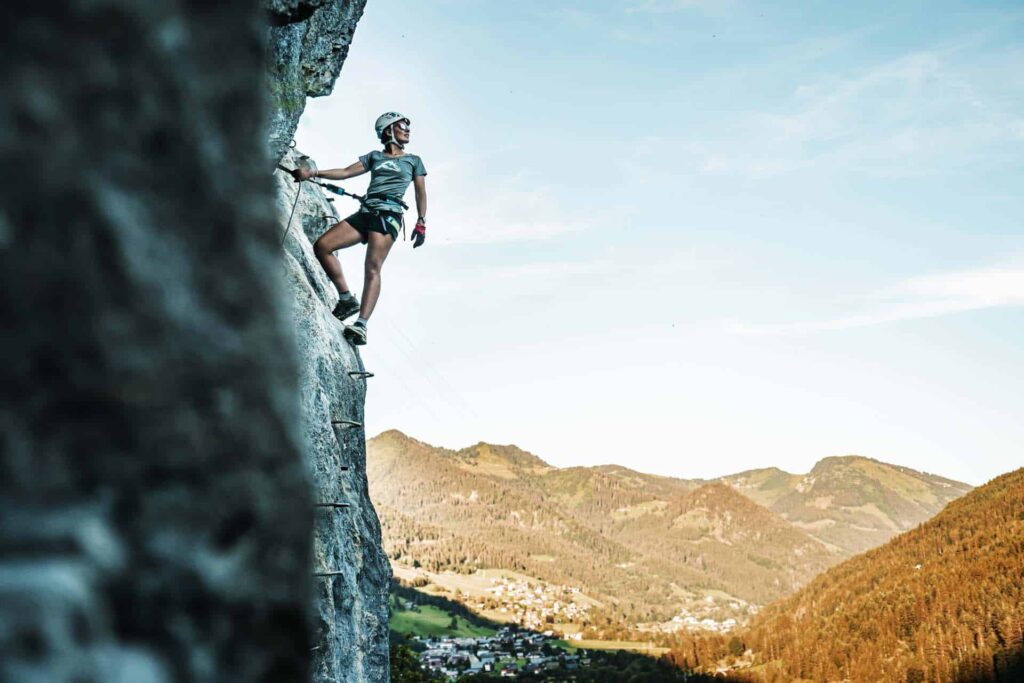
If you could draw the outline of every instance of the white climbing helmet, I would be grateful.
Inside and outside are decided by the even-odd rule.
[[[375,130],[378,138],[382,138],[385,131],[394,123],[404,120],[408,122],[410,120],[402,114],[397,112],[387,112],[378,117],[375,123]]]

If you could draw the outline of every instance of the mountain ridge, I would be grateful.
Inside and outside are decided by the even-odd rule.
[[[714,480],[690,480],[638,472],[621,465],[556,467],[517,446],[480,443],[456,450],[431,446],[392,429],[368,441],[368,472],[373,496],[380,510],[390,554],[398,561],[430,571],[472,572],[481,568],[510,569],[554,583],[579,585],[622,617],[656,625],[682,613],[717,589],[742,604],[759,605],[791,593],[821,571],[852,554],[841,546],[824,541],[765,505],[743,490],[743,482],[758,495],[779,501],[792,494],[807,475],[791,475],[776,468],[765,468]],[[815,476],[828,484],[830,471],[846,472],[851,464],[839,457]],[[804,502],[798,494],[790,505],[798,507]]]
[[[755,503],[762,505],[831,548],[849,556],[884,543],[898,533],[907,530],[938,512],[945,504],[971,490],[972,486],[938,475],[856,454],[827,456],[817,461],[807,474],[794,474],[777,467],[756,468],[711,479],[690,479],[640,472],[619,464],[557,467],[514,445],[494,445],[482,441],[458,450],[434,447],[418,441],[397,430],[388,430],[370,440],[409,440],[438,451],[468,472],[481,473],[508,481],[534,477],[536,485],[582,514],[608,514],[601,506],[614,498],[622,502],[623,514],[636,514],[657,509],[670,497],[712,482],[724,482]],[[591,495],[599,489],[611,493],[604,497]]]
[[[969,485],[933,474],[859,455],[827,456],[818,461],[806,475],[794,475],[782,471],[756,470],[720,478],[797,526],[807,531],[823,542],[841,549],[851,555],[884,543],[898,533],[909,529],[934,515],[948,503],[972,489]]]

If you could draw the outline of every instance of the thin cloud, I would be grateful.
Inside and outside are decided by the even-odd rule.
[[[907,54],[840,79],[829,78],[797,86],[787,106],[775,112],[745,114],[730,122],[728,137],[706,136],[693,144],[697,168],[702,175],[756,179],[821,168],[864,172],[883,177],[901,177],[925,175],[967,163],[1015,158],[1005,145],[1023,140],[1021,119],[1005,105],[1007,94],[1021,89],[1019,83],[993,78],[994,73],[1020,60],[1019,50],[1006,50],[979,66],[965,58],[962,44]]]
[[[911,278],[864,299],[869,310],[823,320],[773,324],[730,323],[727,327],[734,332],[747,335],[763,335],[794,336],[864,327],[916,319],[930,318],[983,309],[1017,307],[1024,307],[1024,267],[991,267],[978,269],[956,271]]]

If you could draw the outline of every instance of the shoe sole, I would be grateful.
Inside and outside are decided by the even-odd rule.
[[[356,346],[365,345],[366,343],[366,336],[354,330],[352,326],[345,326],[345,330],[343,336],[352,344]]]
[[[340,321],[343,321],[350,316],[359,312],[360,308],[359,304],[357,302],[354,307],[346,311],[339,313],[332,311],[332,315]]]

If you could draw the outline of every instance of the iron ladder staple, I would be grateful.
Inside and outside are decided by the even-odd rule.
[[[315,508],[331,508],[335,509],[352,507],[349,504],[326,502],[316,503]],[[314,572],[314,576],[321,577],[329,577],[342,575],[344,573],[340,571],[331,571],[327,572]]]
[[[347,504],[332,503],[317,503],[316,508],[346,508],[351,506]],[[314,576],[323,577],[328,577],[341,575],[344,573],[340,571],[331,571],[327,572],[314,572]]]
[[[331,420],[332,426],[351,427],[363,427],[361,422],[345,419],[338,419],[336,420]],[[347,471],[351,468],[343,465],[338,467],[342,471]]]

